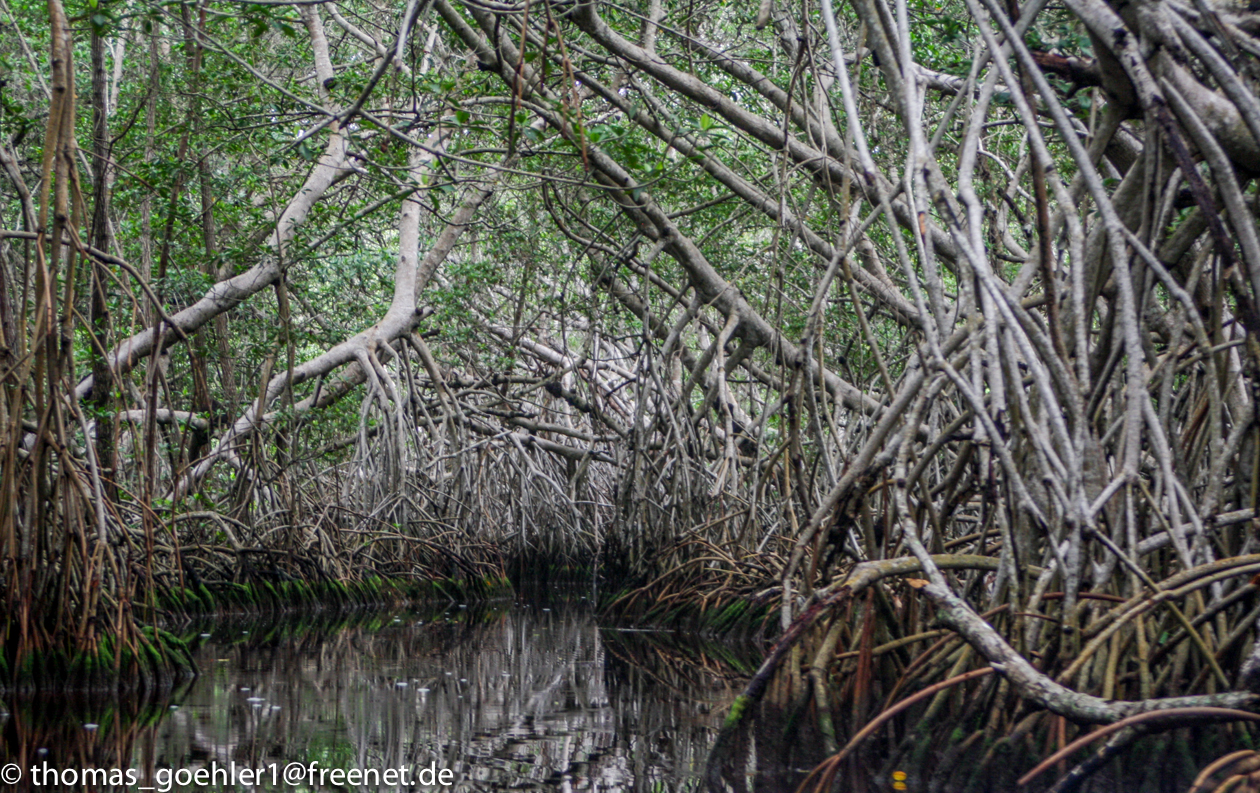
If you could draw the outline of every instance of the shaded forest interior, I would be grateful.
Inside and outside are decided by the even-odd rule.
[[[1147,733],[1187,723],[1246,720],[1260,701],[1260,516],[1260,99],[1260,9],[1228,0],[898,0],[596,3],[589,0],[266,0],[0,0],[0,585],[4,596],[0,673],[4,687],[167,685],[191,660],[163,624],[193,612],[493,595],[520,581],[601,580],[621,618],[778,637],[717,740],[707,784],[720,790],[746,746],[748,720],[767,694],[808,714],[831,761],[815,778],[829,787],[853,737],[910,707],[929,733],[945,711],[966,720],[944,743],[992,762],[1004,744],[1063,746],[1092,725],[1112,725],[1099,764]]]

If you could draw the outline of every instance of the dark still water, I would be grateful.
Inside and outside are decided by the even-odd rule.
[[[268,622],[223,620],[188,631],[202,676],[168,698],[95,700],[69,696],[6,701],[0,714],[0,791],[203,791],[452,791],[460,793],[491,791],[674,793],[700,790],[703,767],[725,713],[760,661],[765,647],[707,642],[694,634],[629,630],[601,624],[581,598],[566,602],[332,616],[308,616]],[[841,769],[831,790],[853,793],[949,791],[953,793],[1041,793],[1090,753],[1086,751],[1022,789],[1016,780],[1056,747],[1041,734],[1003,748],[1003,741],[968,739],[987,719],[983,688],[966,697],[956,691],[939,718],[925,721],[920,710],[871,736]],[[781,676],[772,685],[753,725],[739,737],[725,779],[738,793],[792,793],[826,755],[814,708]],[[1111,761],[1081,788],[1082,793],[1185,793],[1198,770],[1228,752],[1254,747],[1248,734],[1233,728],[1208,726],[1148,736]],[[853,704],[837,700],[835,723],[841,745],[848,739]]]
[[[725,712],[760,658],[760,649],[704,644],[694,637],[600,628],[590,610],[580,602],[545,607],[516,605],[262,623],[221,621],[195,635],[201,677],[166,701],[96,702],[60,697],[5,703],[0,765],[16,764],[22,775],[15,789],[242,790],[399,790],[676,791],[697,789],[705,758]]]

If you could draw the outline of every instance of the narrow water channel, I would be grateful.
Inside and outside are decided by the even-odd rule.
[[[566,601],[341,615],[308,615],[268,621],[223,620],[187,628],[202,675],[168,697],[106,699],[67,695],[5,701],[0,716],[0,790],[162,793],[193,791],[453,791],[460,793],[491,791],[674,793],[700,790],[702,769],[724,715],[762,658],[764,646],[709,643],[694,634],[644,631],[601,624],[581,596]],[[835,789],[863,793],[895,790],[1000,793],[1017,789],[1016,778],[1046,754],[1019,754],[977,767],[987,747],[961,750],[884,731],[844,768]],[[1226,752],[1245,747],[1221,727],[1144,738],[1081,787],[1089,793],[1184,793],[1198,769]],[[739,747],[733,788],[754,793],[792,793],[824,755],[822,739],[809,719],[793,721],[771,695]],[[1044,791],[1063,772],[1058,770],[1023,791]]]
[[[761,655],[757,648],[705,647],[694,639],[600,627],[581,597],[569,602],[406,612],[271,622],[222,621],[194,635],[201,677],[166,700],[100,702],[65,696],[6,704],[0,765],[15,763],[24,773],[16,789],[162,790],[351,790],[363,787],[400,790],[675,791],[696,789],[706,755],[725,711]],[[108,770],[114,778],[70,776],[90,768]]]

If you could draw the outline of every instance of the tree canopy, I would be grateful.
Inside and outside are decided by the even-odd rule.
[[[10,659],[73,635],[82,646],[132,623],[124,602],[153,605],[191,580],[278,576],[484,577],[509,566],[580,567],[632,587],[625,608],[734,597],[772,605],[785,636],[876,580],[915,572],[917,597],[1024,698],[1079,723],[1111,722],[1171,703],[1246,706],[1256,679],[1249,653],[1260,475],[1258,407],[1260,100],[1260,14],[1215,0],[943,0],[592,3],[588,0],[228,1],[0,0],[0,332],[1,424],[0,543]],[[1151,650],[1165,622],[1185,650]]]

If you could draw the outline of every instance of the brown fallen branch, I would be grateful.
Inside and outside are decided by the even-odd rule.
[[[1034,60],[1044,72],[1062,77],[1070,81],[1072,85],[1066,96],[1071,96],[1083,88],[1102,85],[1101,75],[1096,61],[1061,55],[1039,50],[1031,50]]]

